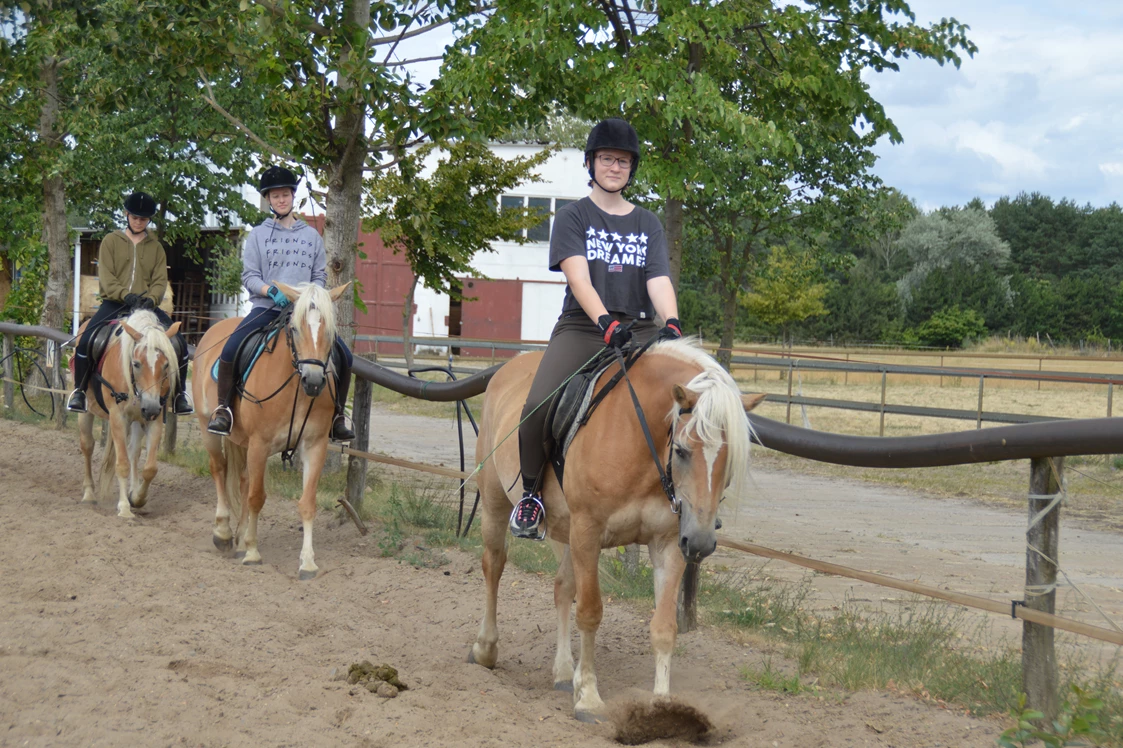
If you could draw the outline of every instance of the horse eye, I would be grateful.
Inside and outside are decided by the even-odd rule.
[[[677,457],[682,460],[688,460],[690,455],[689,451],[682,447],[676,446],[674,451]]]
[[[140,368],[141,365],[139,361],[133,361],[132,364],[134,368]]]

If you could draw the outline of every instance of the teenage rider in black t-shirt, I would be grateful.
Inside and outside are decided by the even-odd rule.
[[[552,392],[603,346],[622,348],[634,334],[643,343],[656,333],[665,338],[681,338],[675,292],[670,279],[665,235],[658,219],[651,212],[627,202],[621,194],[634,178],[640,158],[638,133],[625,120],[613,118],[602,121],[589,132],[584,162],[590,177],[591,195],[556,212],[550,248],[550,270],[563,272],[568,283],[563,308],[530,389],[519,430],[520,457],[524,494],[510,516],[510,530],[516,537],[541,540],[545,535],[545,511],[540,496],[542,472],[547,460],[543,436],[547,407],[540,407]],[[654,325],[655,314],[667,321],[661,330]]]

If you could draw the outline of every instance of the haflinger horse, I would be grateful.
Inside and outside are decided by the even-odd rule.
[[[560,561],[553,592],[557,616],[557,650],[552,673],[556,690],[572,690],[576,718],[595,722],[605,713],[594,669],[594,641],[603,614],[597,565],[602,548],[646,543],[654,570],[656,609],[650,624],[650,638],[655,654],[654,696],[669,695],[670,663],[677,633],[677,594],[687,560],[698,562],[715,550],[718,504],[726,492],[740,497],[747,477],[751,429],[745,414],[765,396],[742,396],[731,376],[693,342],[681,340],[655,343],[628,371],[662,463],[667,465],[679,507],[672,507],[645,437],[626,382],[618,383],[576,435],[567,453],[563,492],[553,471],[548,468],[543,487],[548,536]],[[482,503],[483,567],[486,584],[486,610],[468,660],[492,668],[498,657],[496,611],[498,587],[507,556],[508,516],[521,488],[517,439],[513,435],[542,354],[522,354],[505,365],[488,384],[477,444],[477,464],[483,463],[478,480]],[[581,646],[575,670],[570,644],[569,611],[574,599]],[[619,366],[615,365],[600,377],[600,387]]]
[[[275,344],[264,348],[241,388],[246,394],[231,403],[235,422],[229,438],[208,433],[207,424],[217,403],[217,384],[209,375],[227,337],[233,332],[241,318],[225,319],[210,328],[196,348],[193,395],[218,497],[212,541],[219,550],[228,551],[236,546],[244,565],[262,563],[257,544],[257,521],[266,499],[264,481],[267,457],[279,453],[292,454],[299,444],[303,471],[303,491],[297,506],[304,526],[299,569],[299,579],[313,579],[318,571],[314,558],[312,535],[318,482],[324,465],[334,413],[334,391],[326,387],[332,365],[331,355],[336,335],[334,303],[346,292],[349,283],[328,291],[311,283],[294,287],[278,282],[274,283],[293,304],[284,331],[278,333]],[[231,528],[231,513],[237,515],[235,528]]]
[[[119,483],[118,517],[133,518],[132,508],[142,507],[147,501],[149,487],[157,472],[157,455],[163,428],[163,415],[169,393],[173,391],[178,373],[177,357],[171,342],[181,324],[175,321],[166,331],[152,311],[142,310],[134,312],[118,326],[103,354],[100,373],[92,377],[88,386],[87,412],[79,415],[80,446],[84,459],[84,488],[82,502],[97,503],[91,468],[91,458],[94,444],[93,427],[95,417],[109,420],[111,437],[106,447],[101,470],[100,492],[107,496],[114,472]],[[146,445],[147,452],[143,468],[137,473],[142,444]],[[100,399],[93,394],[100,389]]]

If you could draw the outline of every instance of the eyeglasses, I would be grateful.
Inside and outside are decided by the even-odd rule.
[[[610,168],[615,164],[619,164],[620,167],[624,169],[630,169],[632,164],[632,157],[616,157],[606,154],[598,154],[596,157],[598,162],[605,168]]]

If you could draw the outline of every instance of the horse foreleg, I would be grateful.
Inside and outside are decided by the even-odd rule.
[[[111,432],[109,437],[113,439],[115,451],[115,471],[118,479],[119,497],[117,508],[119,518],[134,518],[133,512],[131,512],[128,493],[130,474],[130,461],[128,437],[129,424],[123,415],[118,411],[110,413],[110,422]]]
[[[550,541],[558,558],[559,564],[554,584],[554,599],[557,616],[557,643],[553,674],[555,690],[573,692],[574,660],[572,653],[570,630],[570,612],[576,589],[573,567],[568,546],[564,546],[554,541]]]
[[[655,612],[650,624],[650,638],[656,660],[654,690],[654,696],[667,696],[670,690],[670,666],[677,635],[677,615],[678,593],[685,567],[685,562],[674,536],[666,542],[656,541],[649,544],[649,554],[652,562],[654,575]]]
[[[327,440],[302,449],[303,478],[302,491],[298,506],[303,526],[303,539],[298,576],[300,580],[314,579],[318,571],[314,558],[313,541],[313,532],[314,520],[317,509],[317,491],[318,481],[322,472],[327,450]]]
[[[138,507],[135,498],[139,490],[140,480],[138,472],[138,466],[140,458],[140,451],[143,445],[144,427],[140,422],[127,422],[126,427],[128,450],[129,474],[129,484],[128,495],[130,506],[134,508]]]
[[[90,413],[83,413],[78,416],[78,421],[80,437],[80,446],[84,462],[83,488],[82,503],[96,503],[97,499],[92,476],[92,456],[94,445],[93,429],[95,417]]]
[[[502,492],[494,502],[488,500],[485,487],[481,486],[481,491],[485,492],[482,503],[483,511],[481,518],[482,537],[484,545],[482,565],[486,588],[485,595],[485,611],[476,640],[469,653],[468,661],[492,669],[498,660],[497,600],[499,584],[507,558],[507,511],[511,507]]]
[[[575,580],[576,602],[576,624],[580,634],[580,649],[573,681],[574,691],[574,716],[582,722],[599,722],[604,712],[605,705],[599,694],[594,662],[595,640],[603,612],[603,606],[599,588],[598,565],[603,528],[581,517],[571,517],[570,556]]]
[[[210,473],[215,484],[217,499],[216,510],[212,540],[216,548],[222,551],[230,551],[233,546],[233,532],[230,525],[230,508],[226,493],[227,462],[223,447],[223,437],[208,433],[204,427],[202,431],[202,440],[209,457]]]
[[[132,504],[135,509],[146,505],[149,488],[158,471],[158,454],[163,432],[163,422],[158,419],[148,424],[146,431],[145,448],[146,452],[144,465],[141,471],[141,480],[139,485],[133,493]]]
[[[268,451],[261,445],[255,441],[250,444],[247,455],[247,468],[244,478],[246,490],[244,494],[248,510],[247,526],[244,538],[245,554],[242,561],[244,565],[262,564],[262,560],[257,545],[257,530],[258,516],[266,501],[264,481]]]

